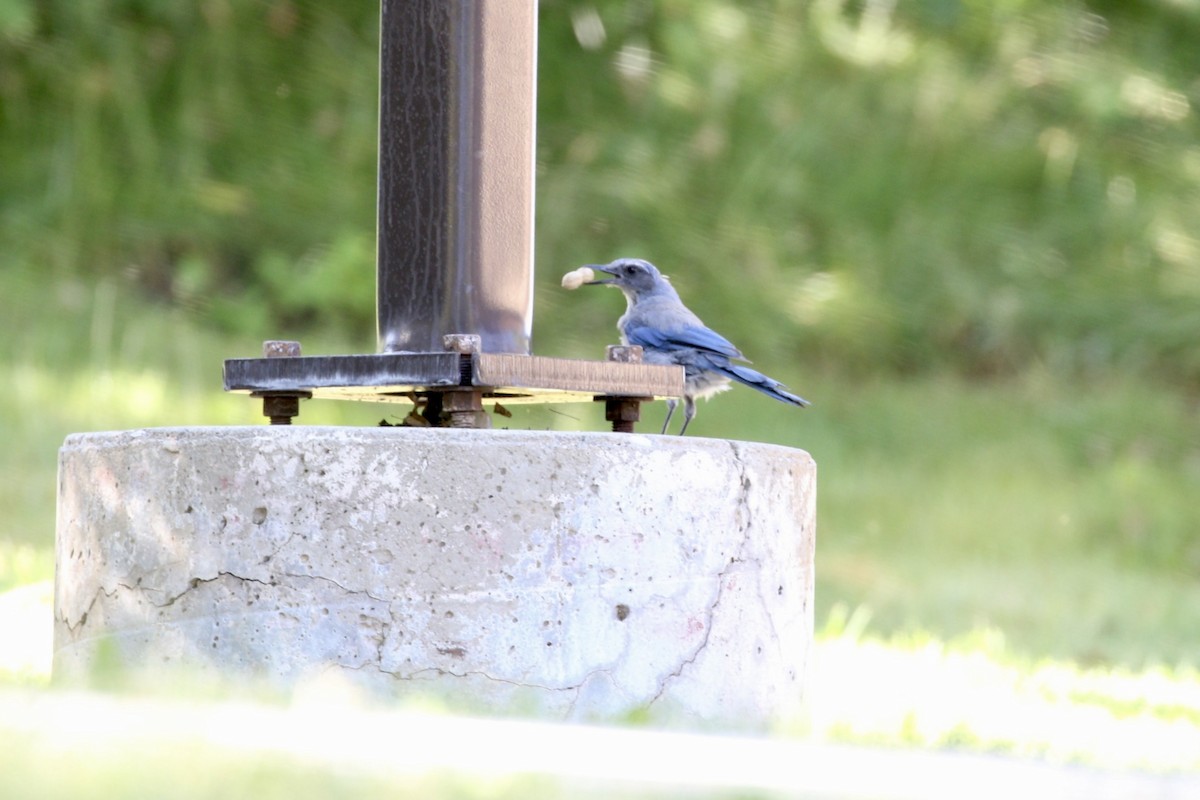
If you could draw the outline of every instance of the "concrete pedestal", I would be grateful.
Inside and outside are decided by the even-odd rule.
[[[760,730],[787,719],[799,703],[812,632],[815,465],[805,452],[764,444],[642,435],[389,428],[256,427],[163,429],[72,435],[60,452],[55,613],[55,678],[85,682],[100,666],[207,674],[229,681],[266,681],[287,686],[330,669],[388,697],[434,695],[471,712],[519,713],[553,719],[617,720],[635,714],[660,724]]]

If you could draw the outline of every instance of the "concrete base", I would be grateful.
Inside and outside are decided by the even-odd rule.
[[[616,720],[635,714],[661,724],[762,730],[789,718],[799,702],[812,633],[815,464],[805,452],[765,444],[643,435],[390,428],[255,427],[166,429],[70,435],[60,453],[55,612],[55,678],[83,682],[106,666],[210,674],[224,681],[266,681],[287,686],[330,669],[388,697],[435,695],[464,710],[569,719]]]

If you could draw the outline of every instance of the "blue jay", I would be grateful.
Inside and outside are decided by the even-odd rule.
[[[739,350],[722,336],[705,326],[701,320],[682,303],[676,290],[654,265],[642,259],[622,258],[605,265],[589,265],[590,269],[608,274],[609,278],[589,281],[587,285],[610,285],[621,289],[627,300],[627,309],[617,326],[624,344],[642,346],[644,363],[682,366],[685,371],[684,401],[685,413],[681,436],[696,413],[695,398],[704,398],[730,388],[730,379],[735,380],[778,400],[802,407],[809,405],[808,401],[786,391],[783,384],[750,368],[732,363],[733,360],[747,361]],[[667,399],[667,413],[662,432],[666,433],[669,422],[678,404],[677,399]]]

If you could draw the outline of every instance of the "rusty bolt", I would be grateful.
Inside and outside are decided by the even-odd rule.
[[[271,425],[290,425],[294,417],[298,416],[300,397],[295,395],[267,395],[263,398],[263,415],[269,418]]]
[[[455,333],[443,335],[442,340],[444,349],[449,352],[455,352],[461,354],[475,354],[481,352],[481,336],[473,334],[463,334]]]
[[[441,393],[442,399],[442,412],[446,415],[448,427],[457,428],[484,428],[490,426],[490,418],[483,409],[482,402],[482,390],[468,390],[466,391],[451,391]]]
[[[610,362],[623,363],[642,363],[643,359],[643,348],[638,345],[608,345],[606,348],[606,360]]]
[[[302,397],[311,397],[311,393],[284,393],[280,394],[266,393],[260,395],[263,401],[263,415],[268,417],[271,425],[290,425],[299,412],[299,402]],[[301,342],[286,340],[268,340],[263,342],[263,354],[265,358],[292,358],[301,356]]]
[[[464,385],[471,385],[474,372],[474,356],[481,352],[481,336],[473,334],[456,334],[443,335],[443,346],[446,351],[459,354],[460,365],[460,383]],[[460,427],[480,427],[476,425],[464,425]]]
[[[613,432],[630,433],[634,432],[634,423],[640,420],[640,403],[653,398],[611,396],[605,396],[605,418],[612,423]],[[643,361],[643,347],[636,345],[608,345],[606,349],[606,360],[615,363],[637,364]]]
[[[630,433],[634,432],[634,423],[640,420],[640,403],[643,398],[614,397],[606,397],[605,402],[605,418],[612,423],[613,432]]]
[[[300,342],[296,341],[280,340],[268,340],[263,342],[263,354],[265,358],[298,357],[301,355],[301,347]]]

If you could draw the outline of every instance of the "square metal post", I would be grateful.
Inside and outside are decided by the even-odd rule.
[[[464,332],[480,335],[486,352],[529,354],[532,319],[533,270],[532,262],[537,0],[382,0],[381,16],[377,298],[378,338],[381,352],[433,352],[441,350],[443,335]]]

